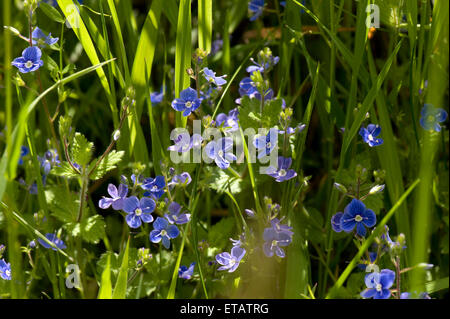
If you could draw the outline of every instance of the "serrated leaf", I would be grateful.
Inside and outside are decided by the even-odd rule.
[[[101,178],[108,172],[116,168],[116,164],[118,164],[121,160],[124,154],[124,151],[118,151],[113,150],[109,154],[105,156],[97,167],[92,173],[90,177],[92,180],[96,180]],[[93,165],[95,165],[96,161],[93,161],[89,169],[93,169]]]
[[[95,244],[99,242],[99,240],[103,238],[105,234],[105,228],[106,226],[102,216],[98,215],[94,215],[84,219],[82,219],[81,223],[76,222],[76,221],[65,224],[64,227],[75,237],[81,237],[84,241]],[[86,216],[88,210],[86,207],[83,211]]]
[[[78,201],[78,196],[74,193],[66,190],[66,188],[53,186],[45,190],[45,195],[48,207],[53,216],[64,223],[72,223],[76,221],[78,214],[78,210],[79,206]]]
[[[63,162],[59,165],[61,166],[54,166],[51,170],[50,172],[55,175],[63,177],[71,178],[79,176],[73,169],[68,162]]]
[[[84,135],[78,132],[76,132],[73,140],[72,149],[72,153],[73,161],[77,163],[78,165],[83,166],[87,165],[89,163],[92,156],[93,147],[93,143],[88,141],[84,136]]]
[[[278,123],[280,114],[282,110],[282,103],[281,99],[277,99],[269,100],[265,101],[264,107],[261,114],[261,101],[255,98],[249,98],[248,96],[244,96],[241,100],[241,106],[239,109],[239,119],[241,127],[245,130],[247,128],[251,127],[257,129],[262,127],[267,128],[275,127]]]
[[[44,14],[52,20],[59,23],[63,23],[66,21],[65,20],[61,15],[57,9],[50,5],[42,1],[39,4],[39,8],[41,9]]]

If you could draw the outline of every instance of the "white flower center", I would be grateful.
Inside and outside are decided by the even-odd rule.
[[[158,190],[157,184],[156,186],[155,184],[152,188],[153,192],[154,191]]]
[[[173,215],[172,218],[174,221],[177,221],[178,219],[176,215]]]
[[[277,241],[275,240],[273,240],[271,244],[273,248],[274,247],[277,246]]]
[[[223,157],[224,153],[223,150],[219,150],[218,153],[219,156],[222,157]]]
[[[427,118],[427,122],[434,122],[435,121],[435,117],[432,115],[428,115]]]
[[[355,221],[357,222],[361,222],[363,219],[360,215],[356,215],[355,217]]]
[[[6,274],[9,278],[11,274],[11,272],[9,269],[5,271]]]
[[[287,173],[285,169],[280,169],[279,174],[279,176],[285,176]]]
[[[267,142],[266,144],[266,148],[271,148],[271,142]]]
[[[142,213],[142,209],[138,208],[135,210],[135,214],[138,216],[140,216]]]
[[[233,257],[233,259],[231,259],[229,265],[232,266],[236,263],[236,261]]]
[[[381,284],[377,284],[376,287],[376,291],[380,292],[381,290],[382,292],[382,285]]]
[[[163,236],[167,236],[167,231],[163,229],[162,231],[161,229],[160,235]]]
[[[31,68],[33,66],[33,62],[30,60],[25,63],[26,68]]]
[[[188,108],[191,108],[192,106],[192,102],[188,101],[187,101],[185,105],[187,109]]]
[[[374,139],[372,135],[373,134],[369,134],[368,136],[368,140],[371,141],[375,140]]]

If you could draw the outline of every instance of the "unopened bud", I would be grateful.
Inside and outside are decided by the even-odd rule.
[[[369,192],[370,195],[372,195],[383,191],[385,187],[385,185],[383,184],[381,185],[377,185],[371,188]]]
[[[120,137],[120,130],[116,130],[115,132],[114,130],[113,137],[114,141],[117,141]]]

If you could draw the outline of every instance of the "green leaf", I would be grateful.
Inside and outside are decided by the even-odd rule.
[[[249,98],[248,96],[244,96],[241,100],[241,106],[239,109],[239,115],[240,123],[243,129],[249,128],[253,128],[256,130],[261,127],[270,128],[276,126],[278,123],[280,114],[282,110],[282,103],[281,99],[275,99],[266,101],[263,109],[261,114],[261,101],[255,98]]]
[[[59,23],[63,23],[66,21],[65,20],[61,15],[57,9],[52,6],[48,4],[43,1],[40,1],[39,6],[43,13],[52,20]]]
[[[212,225],[208,233],[208,242],[211,247],[223,248],[227,246],[229,242],[229,238],[232,234],[236,223],[234,218],[228,217],[230,218],[223,218],[218,222],[216,224]]]
[[[98,297],[98,299],[112,299],[112,285],[111,280],[110,259],[110,254],[108,254],[107,257],[107,264],[104,270],[103,271],[101,278],[101,282]]]
[[[76,221],[79,205],[78,196],[74,193],[67,190],[64,187],[52,186],[45,190],[45,196],[48,207],[53,216],[59,220],[64,223],[71,223]]]
[[[51,169],[50,173],[54,175],[64,177],[71,178],[79,176],[79,174],[75,172],[73,168],[71,167],[69,163],[64,161],[64,162],[61,163],[60,166],[55,166]]]
[[[73,141],[72,147],[72,151],[73,161],[75,161],[78,165],[83,166],[87,165],[89,163],[92,156],[93,147],[93,143],[88,141],[82,133],[76,132]]]
[[[112,298],[115,299],[124,299],[126,298],[128,267],[128,257],[129,251],[130,237],[127,242],[126,248],[123,257],[121,266],[114,290]]]
[[[212,0],[198,0],[198,36],[199,48],[203,49],[207,52],[211,51],[212,28]]]
[[[71,232],[73,236],[77,237],[77,236],[81,237],[84,241],[95,244],[99,242],[99,240],[103,238],[105,234],[105,228],[106,226],[102,216],[98,215],[94,215],[87,218],[83,218],[82,223],[69,223],[64,226]],[[84,208],[85,216],[87,213],[87,208]]]
[[[106,173],[116,168],[116,164],[118,164],[121,160],[124,154],[124,151],[118,151],[112,150],[111,152],[104,157],[100,163],[96,168],[90,175],[90,179],[95,180],[102,178]],[[95,165],[96,161],[92,161],[91,166],[90,165],[89,170],[93,169],[93,165]]]

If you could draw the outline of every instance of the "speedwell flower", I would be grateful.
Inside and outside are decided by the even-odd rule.
[[[223,265],[217,269],[220,271],[223,270],[228,270],[228,272],[233,272],[236,270],[240,263],[246,252],[246,250],[245,249],[238,246],[234,246],[231,250],[231,254],[227,252],[224,252],[219,254],[215,257],[218,264]]]
[[[36,46],[26,48],[22,53],[22,56],[17,58],[13,60],[12,65],[18,68],[21,73],[26,73],[35,71],[41,67],[44,63],[41,59],[42,53],[40,49]]]
[[[2,260],[1,258],[0,263],[0,278],[4,279],[5,280],[11,280],[11,268],[10,263],[6,263],[3,258]]]
[[[357,234],[363,238],[366,234],[366,230],[365,226],[371,228],[376,224],[376,217],[375,213],[371,210],[366,208],[363,202],[354,198],[346,207],[340,221],[340,228],[349,234],[352,230],[356,227]]]
[[[154,178],[146,178],[141,186],[141,188],[148,191],[144,193],[144,196],[151,196],[156,200],[160,199],[161,197],[164,193],[164,189],[165,185],[166,185],[164,176],[159,175],[161,176],[157,176],[153,179]]]
[[[232,153],[233,143],[232,138],[228,137],[225,137],[218,140],[217,142],[213,141],[210,142],[206,145],[205,150],[208,157],[214,160],[218,167],[222,169],[226,169],[230,166],[230,162],[236,160],[236,156]]]
[[[67,248],[63,241],[59,238],[53,233],[47,233],[45,236],[49,241],[56,245],[56,247],[60,249],[64,249]],[[48,249],[50,248],[56,251],[57,249],[53,247],[42,239],[40,238],[38,238],[38,242],[43,246]]]
[[[381,132],[381,127],[378,125],[373,124],[369,124],[367,128],[361,127],[359,133],[362,137],[365,143],[366,143],[371,147],[377,146],[383,144],[383,139],[377,137]]]
[[[297,174],[293,169],[289,169],[292,163],[292,159],[290,158],[285,158],[279,155],[278,160],[278,164],[277,168],[270,166],[266,169],[266,174],[273,177],[278,182],[282,182],[293,178],[298,175]]]
[[[391,291],[388,289],[393,285],[395,278],[395,272],[388,269],[384,269],[379,272],[374,272],[370,273],[365,276],[365,283],[367,287],[360,295],[364,298],[384,299],[388,299],[391,295]]]
[[[172,105],[171,103],[173,109],[177,111],[183,112],[183,116],[188,116],[200,106],[201,102],[201,101],[197,95],[197,91],[189,87],[181,92],[180,94],[180,98],[173,100]]]
[[[447,117],[447,112],[444,110],[440,108],[436,108],[431,104],[425,104],[422,109],[421,112],[420,124],[424,129],[429,131],[432,130],[439,132],[441,131],[441,126],[438,124],[445,121]]]
[[[181,213],[181,207],[178,203],[174,202],[172,202],[169,206],[168,210],[170,214],[164,214],[166,215],[164,217],[168,220],[170,224],[179,224],[177,225],[185,224],[189,222],[191,214]]]
[[[29,151],[28,147],[24,146],[21,146],[20,157],[18,163],[20,165],[24,164],[23,163],[23,157],[27,155],[31,151]]]
[[[142,222],[147,223],[151,223],[153,220],[153,216],[150,214],[155,210],[156,204],[154,200],[150,198],[145,197],[139,200],[136,196],[132,196],[124,200],[123,206],[123,210],[129,214],[126,217],[126,221],[128,225],[132,228],[137,228],[141,226]]]
[[[178,277],[183,279],[187,279],[187,280],[192,278],[195,264],[197,263],[193,262],[192,262],[189,267],[181,265],[179,269]]]
[[[170,225],[166,219],[158,217],[153,224],[154,228],[150,233],[150,240],[154,243],[158,243],[162,241],[163,246],[168,249],[170,248],[170,239],[174,239],[174,238],[178,237],[179,233],[180,233],[178,227],[174,225]]]
[[[262,15],[264,7],[264,0],[251,0],[248,4],[248,9],[251,13],[253,15],[250,17],[250,21],[254,21],[259,17]]]
[[[269,227],[264,230],[263,237],[265,241],[263,248],[264,252],[267,257],[271,257],[275,254],[281,258],[285,257],[285,252],[281,247],[287,246],[291,243],[292,239],[288,232],[280,231],[276,231],[273,227]]]
[[[123,184],[120,184],[118,190],[115,185],[109,183],[108,188],[108,193],[111,197],[110,198],[103,196],[103,197],[99,202],[99,207],[103,209],[109,208],[112,204],[112,208],[115,210],[122,210],[124,201],[125,200],[128,193],[128,189],[127,185]]]
[[[213,83],[219,87],[227,83],[227,81],[222,77],[226,77],[226,75],[220,76],[215,76],[216,72],[215,72],[208,68],[204,68],[203,70],[203,74],[205,78],[208,82]]]
[[[32,35],[32,44],[35,45],[42,47],[46,45],[52,45],[56,43],[59,39],[60,38],[53,38],[50,32],[47,36],[39,27],[37,27],[33,30]]]
[[[266,136],[262,136],[256,137],[253,141],[253,145],[257,148],[255,149],[259,150],[258,159],[260,159],[268,155],[276,148],[278,140],[278,136],[277,132],[278,130],[274,128],[271,128]]]

